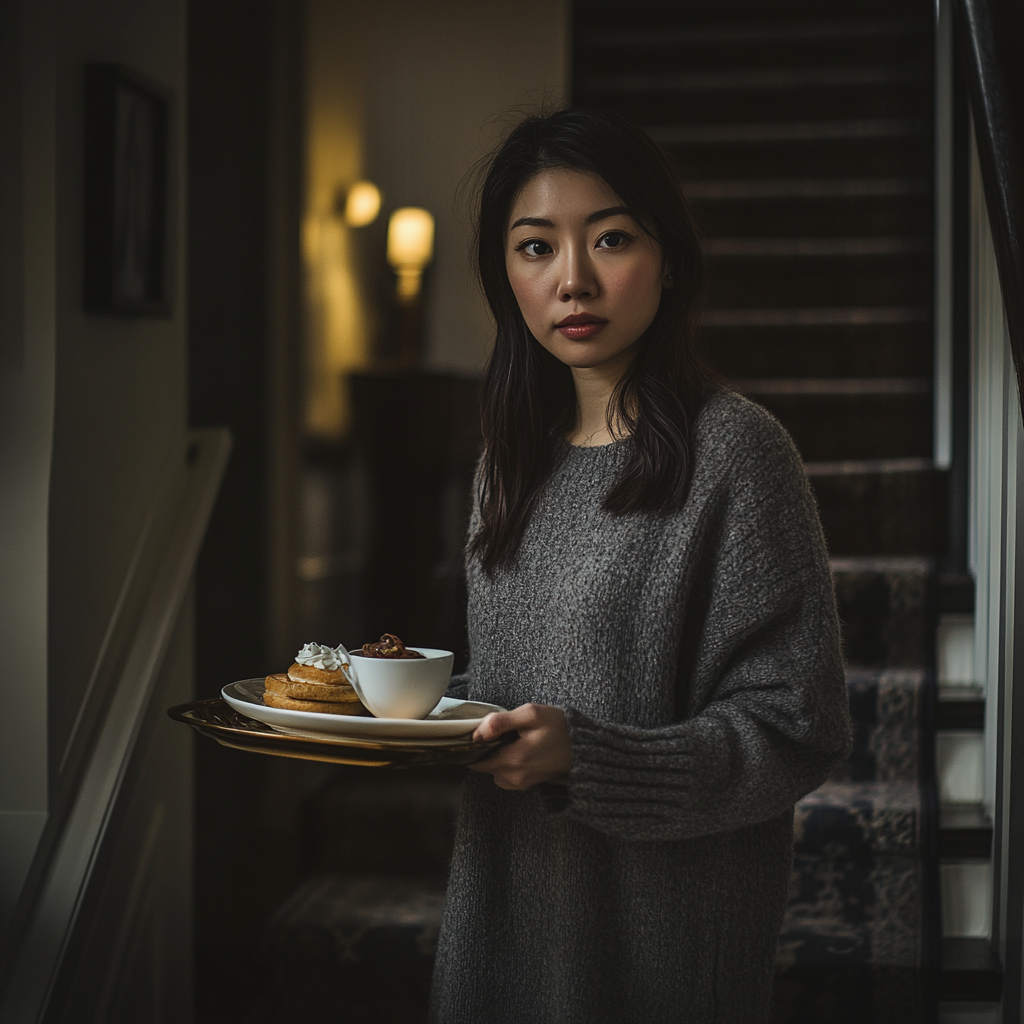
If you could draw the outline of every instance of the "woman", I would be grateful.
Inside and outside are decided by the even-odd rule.
[[[793,807],[847,753],[850,726],[832,586],[822,535],[799,455],[771,415],[718,384],[693,351],[703,279],[700,242],[668,159],[642,132],[619,119],[581,110],[527,119],[512,131],[491,162],[480,196],[479,273],[498,328],[485,386],[483,451],[468,553],[470,668],[449,692],[515,709],[486,718],[475,735],[483,740],[514,731],[519,737],[480,763],[466,785],[435,972],[432,1015],[440,1024],[598,1024],[756,1024],[768,1015],[773,961],[791,867]]]

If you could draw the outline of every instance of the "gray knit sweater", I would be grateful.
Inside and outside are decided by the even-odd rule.
[[[470,773],[466,784],[434,977],[432,1018],[441,1024],[755,1024],[768,1018],[773,961],[791,867],[793,805],[819,784],[848,750],[850,726],[832,584],[820,527],[798,453],[781,427],[766,411],[730,392],[711,398],[694,425],[694,479],[685,505],[675,514],[613,517],[600,504],[628,454],[628,441],[597,448],[566,447],[527,529],[516,568],[490,579],[469,565],[471,666],[449,692],[514,708],[529,701],[561,706],[568,720],[574,761],[568,786],[544,785],[523,793],[500,790],[488,775]]]

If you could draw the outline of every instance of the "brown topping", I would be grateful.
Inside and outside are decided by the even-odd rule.
[[[363,657],[372,658],[397,659],[422,659],[424,656],[418,652],[406,648],[402,640],[392,634],[384,634],[379,642],[364,644],[360,652]]]

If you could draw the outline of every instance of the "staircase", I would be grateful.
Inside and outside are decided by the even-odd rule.
[[[709,360],[737,388],[773,412],[794,436],[816,495],[831,555],[848,662],[848,684],[856,733],[854,752],[827,783],[797,806],[795,871],[776,967],[775,1024],[923,1022],[935,1019],[940,954],[938,827],[933,725],[937,557],[947,551],[947,475],[932,467],[933,53],[931,5],[920,0],[755,3],[619,4],[580,0],[575,6],[574,103],[616,111],[640,124],[675,156],[708,243],[713,277],[702,338]]]

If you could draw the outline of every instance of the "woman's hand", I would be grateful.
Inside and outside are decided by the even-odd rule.
[[[572,765],[572,750],[564,714],[558,707],[530,703],[523,705],[511,711],[487,714],[473,734],[473,741],[488,741],[510,731],[518,732],[519,738],[499,748],[484,760],[468,765],[473,770],[492,774],[496,785],[507,790],[524,790],[541,782],[564,781]]]

